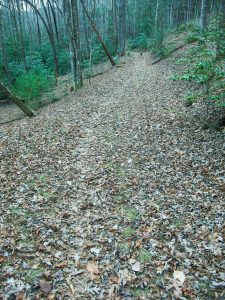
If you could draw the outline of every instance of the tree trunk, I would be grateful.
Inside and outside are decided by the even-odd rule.
[[[115,66],[116,65],[112,57],[103,40],[98,30],[95,22],[92,18],[87,9],[85,5],[84,0],[80,0],[81,3],[85,14],[86,14],[87,17],[92,26],[92,27],[96,34],[98,39],[102,46],[104,50],[112,65],[113,66]]]
[[[71,4],[73,5],[70,0],[64,0],[64,16],[65,22],[67,29],[67,33],[69,46],[70,60],[70,64],[72,76],[72,80],[75,90],[83,85],[83,81],[81,68],[81,64],[80,51],[78,55],[78,52],[77,45],[80,49],[80,41],[78,36],[78,42],[77,40],[77,31],[75,35],[74,32],[74,28],[77,23],[76,23],[74,14],[76,13],[76,9],[77,7],[75,2],[75,8],[72,12],[72,8]],[[79,33],[79,29],[75,29],[78,30]],[[77,60],[79,60],[79,64],[78,62]]]
[[[157,30],[158,21],[159,9],[159,0],[157,0],[156,6],[155,17],[155,34]]]
[[[225,33],[225,25],[224,27],[225,21],[225,0],[221,0],[221,2],[220,9],[221,13],[219,17],[219,25],[218,23],[219,31],[219,38],[217,40],[217,59],[224,58],[225,54],[224,46],[223,44]]]
[[[3,22],[2,17],[2,11],[0,6],[0,48],[2,51],[2,60],[4,71],[6,75],[8,80],[11,81],[12,81],[11,73],[10,72],[8,63],[8,59],[5,45],[4,38]]]
[[[117,52],[118,46],[118,24],[117,9],[117,5],[116,0],[112,0],[112,10],[113,26],[113,40],[115,47],[116,52]]]
[[[20,42],[22,58],[25,70],[28,72],[28,68],[27,63],[25,49],[24,43],[23,30],[22,22],[21,9],[21,3],[17,0],[16,3],[17,7],[18,21],[18,37]]]
[[[34,112],[28,107],[26,105],[24,102],[24,100],[17,96],[13,95],[9,89],[0,81],[0,90],[5,96],[13,101],[28,117],[30,117],[34,116]]]
[[[73,34],[72,39],[73,37],[74,52],[76,59],[75,78],[75,87],[76,89],[82,87],[83,85],[82,71],[81,62],[81,52],[80,37],[79,18],[78,9],[78,5],[77,0],[71,0],[71,12],[72,28],[72,32]]]
[[[201,8],[200,23],[200,28],[202,32],[204,32],[206,28],[207,24],[207,14],[208,4],[208,0],[202,0],[201,4]]]
[[[119,16],[119,40],[118,51],[121,56],[125,55],[125,51],[126,37],[126,0],[119,0],[118,4]]]

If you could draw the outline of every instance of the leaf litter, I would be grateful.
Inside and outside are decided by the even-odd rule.
[[[193,299],[223,299],[225,279],[224,244],[224,227],[225,155],[224,132],[201,131],[200,126],[201,107],[197,104],[191,109],[182,104],[186,87],[170,80],[174,71],[166,60],[156,66],[151,66],[151,57],[133,53],[120,68],[114,68],[104,75],[94,78],[90,84],[59,102],[42,109],[40,114],[32,120],[25,119],[1,127],[0,155],[1,159],[0,174],[1,189],[0,232],[0,299]]]

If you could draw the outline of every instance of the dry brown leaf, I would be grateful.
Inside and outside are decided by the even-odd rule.
[[[41,290],[43,294],[47,295],[51,292],[52,288],[52,284],[50,282],[44,281],[40,281],[39,285]]]
[[[55,299],[55,294],[50,293],[52,294],[48,295],[48,298],[46,299],[51,300],[55,300],[56,298]]]
[[[88,263],[86,267],[87,271],[93,275],[97,275],[100,274],[99,268],[98,268],[97,264],[93,263],[95,262],[92,262]]]
[[[5,258],[2,256],[0,256],[0,264],[5,262]]]
[[[16,295],[16,300],[25,300],[25,293],[24,292],[20,292],[20,293]]]
[[[110,285],[111,284],[118,284],[119,280],[119,277],[116,275],[111,275],[109,278]]]
[[[136,243],[135,245],[135,249],[137,249],[141,247],[142,245],[143,239],[139,239]]]
[[[68,263],[69,262],[65,261],[60,263],[59,263],[54,266],[57,268],[62,269],[66,267],[67,267]]]

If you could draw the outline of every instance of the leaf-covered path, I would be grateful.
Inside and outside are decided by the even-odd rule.
[[[183,104],[184,87],[170,80],[173,70],[166,61],[152,67],[149,55],[134,54],[108,73],[93,79],[91,84],[62,101],[43,109],[39,115],[31,120],[23,120],[0,127],[0,186],[0,299],[172,299],[224,299],[225,272],[223,231],[225,182],[224,159],[225,149],[223,132],[204,131],[200,129],[198,108],[186,108]]]

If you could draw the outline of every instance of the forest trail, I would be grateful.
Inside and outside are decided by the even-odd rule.
[[[183,105],[184,87],[170,80],[174,70],[166,60],[152,67],[152,58],[147,54],[133,53],[108,73],[92,79],[90,84],[62,101],[44,108],[37,117],[5,125],[0,128],[0,150],[1,160],[0,175],[1,189],[0,232],[0,266],[2,274],[0,289],[3,299],[9,295],[26,295],[25,299],[70,299],[169,299],[174,296],[195,299],[215,299],[216,292],[219,298],[223,293],[224,272],[222,258],[222,228],[224,216],[222,210],[225,189],[224,174],[224,132],[201,131],[198,107],[188,108]]]

